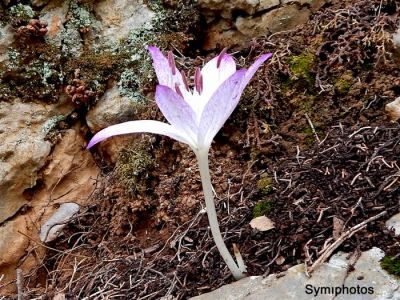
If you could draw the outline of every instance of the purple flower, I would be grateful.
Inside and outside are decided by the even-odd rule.
[[[235,278],[239,279],[244,277],[246,273],[246,268],[239,251],[235,251],[236,263],[225,244],[219,228],[213,197],[212,186],[208,163],[208,152],[214,137],[232,113],[236,106],[244,89],[262,63],[273,55],[266,54],[259,57],[249,69],[242,69],[237,71],[234,59],[224,51],[205,65],[201,70],[196,68],[194,78],[194,90],[190,89],[185,75],[177,69],[171,51],[165,57],[158,48],[149,45],[148,49],[153,59],[153,63],[159,83],[156,89],[156,103],[170,124],[152,120],[131,121],[111,126],[102,130],[95,135],[88,144],[88,148],[109,137],[124,134],[145,132],[165,135],[189,145],[195,152],[199,167],[205,199],[210,228],[217,247],[222,257]]]
[[[194,77],[194,90],[190,89],[185,75],[177,69],[171,51],[165,57],[157,47],[149,46],[148,49],[153,59],[153,63],[159,83],[157,87],[155,96],[157,105],[170,124],[152,120],[131,121],[107,127],[96,134],[88,144],[88,149],[103,140],[113,136],[132,133],[152,133],[165,135],[187,144],[196,152],[209,150],[213,139],[236,107],[244,89],[262,63],[273,55],[271,53],[260,56],[249,69],[236,70],[236,64],[232,56],[223,52],[204,65],[201,70],[197,67]]]

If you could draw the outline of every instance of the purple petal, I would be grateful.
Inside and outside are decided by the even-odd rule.
[[[248,70],[244,69],[238,71],[230,77],[221,85],[218,88],[206,105],[200,120],[199,133],[200,131],[199,142],[200,142],[206,145],[211,145],[212,140],[235,109],[239,101],[244,89],[260,66],[273,55],[269,53],[259,57],[250,67]]]
[[[169,65],[168,60],[164,55],[157,47],[153,46],[148,46],[147,48],[151,55],[153,60],[153,66],[155,70],[159,83],[160,84],[169,86],[171,79],[172,75],[172,71]]]
[[[203,86],[204,94],[205,98],[209,99],[219,86],[232,75],[236,72],[236,64],[232,56],[228,54],[222,53],[205,64],[201,71],[203,79]]]
[[[147,48],[151,55],[153,60],[153,65],[160,85],[168,86],[169,88],[174,89],[177,85],[184,96],[189,93],[188,91],[187,84],[181,73],[182,72],[177,71],[175,64],[172,65],[171,59],[169,60],[157,47],[153,46],[148,46]]]
[[[242,84],[243,90],[249,82],[251,80],[255,73],[258,69],[267,59],[271,58],[273,54],[271,53],[266,53],[268,54],[261,55],[249,68],[243,81],[242,80]]]
[[[247,70],[243,69],[238,71],[237,71],[224,82],[220,85],[206,105],[203,111],[200,122],[199,131],[199,143],[205,147],[209,147],[214,137],[232,113],[237,105],[241,95],[242,90],[241,88],[241,84],[245,78]]]
[[[188,136],[195,142],[197,141],[197,137],[198,127],[196,123],[196,115],[191,107],[180,95],[169,88],[168,86],[158,85],[156,89],[156,94],[155,96],[157,104],[163,114],[170,124],[180,131],[184,132]]]
[[[136,133],[151,133],[165,135],[170,137],[176,140],[184,143],[189,144],[189,141],[182,135],[172,126],[168,124],[162,122],[151,120],[141,120],[137,121],[131,121],[115,125],[110,126],[98,132],[90,141],[87,148],[90,148],[96,144],[110,137],[127,134]]]

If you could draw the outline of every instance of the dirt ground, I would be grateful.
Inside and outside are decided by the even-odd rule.
[[[210,164],[221,229],[230,250],[237,243],[247,265],[249,275],[264,275],[283,271],[296,264],[306,262],[310,268],[333,241],[358,224],[367,221],[367,225],[345,240],[335,251],[358,252],[377,246],[390,255],[400,254],[400,239],[384,227],[385,220],[399,212],[400,186],[400,124],[390,122],[384,110],[385,105],[400,95],[400,55],[394,52],[390,34],[395,31],[400,8],[395,1],[358,0],[348,7],[343,3],[326,7],[312,17],[307,24],[293,31],[255,39],[245,46],[234,49],[240,64],[248,66],[260,53],[273,52],[274,58],[260,70],[246,91],[238,108],[215,139],[210,155]],[[160,136],[145,136],[142,143],[149,145],[147,152],[155,163],[135,177],[135,189],[128,189],[112,166],[105,167],[99,157],[99,166],[104,168],[103,177],[99,178],[96,192],[85,209],[68,227],[65,235],[52,243],[43,264],[28,277],[29,297],[44,295],[50,299],[57,293],[63,293],[70,299],[92,298],[153,299],[171,295],[180,300],[210,291],[233,280],[221,258],[210,235],[195,157],[186,146]],[[258,214],[269,216],[276,228],[266,232],[256,232],[248,223]],[[204,53],[207,59],[216,53]]]

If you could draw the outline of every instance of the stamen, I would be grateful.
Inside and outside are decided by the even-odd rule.
[[[185,87],[187,91],[189,91],[189,87],[186,75],[185,74],[182,70],[180,73],[181,73],[182,79]]]
[[[178,84],[176,82],[175,85],[175,90],[183,99],[184,97],[180,89]]]
[[[167,56],[168,60],[169,67],[171,68],[173,76],[174,75],[176,74],[176,67],[173,54],[172,51],[169,51]]]
[[[203,89],[203,80],[201,72],[199,67],[197,67],[195,71],[195,79],[194,77],[195,84],[195,88],[200,95]]]
[[[221,52],[218,57],[217,62],[217,68],[219,68],[223,57],[226,53],[228,49],[226,46]]]

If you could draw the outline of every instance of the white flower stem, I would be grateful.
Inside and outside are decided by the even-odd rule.
[[[245,268],[243,263],[242,268],[239,268],[226,246],[222,237],[220,230],[216,212],[215,205],[213,197],[212,186],[209,169],[208,158],[208,148],[207,151],[196,151],[197,161],[198,159],[199,168],[206,205],[207,213],[211,230],[211,232],[218,250],[236,280],[240,279],[245,277]]]

